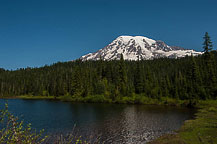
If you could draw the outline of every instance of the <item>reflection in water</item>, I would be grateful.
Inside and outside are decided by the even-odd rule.
[[[144,143],[162,135],[166,133],[171,133],[175,130],[179,129],[182,124],[183,124],[184,120],[192,118],[195,110],[190,109],[169,107],[155,106],[135,105],[101,104],[82,104],[76,103],[76,104],[64,102],[41,100],[8,100],[9,110],[18,116],[22,115],[21,119],[24,119],[26,123],[32,123],[32,127],[38,130],[45,129],[47,133],[53,134],[65,134],[72,131],[76,123],[76,127],[74,133],[86,137],[92,136],[93,138],[100,136],[101,141],[108,143],[130,143],[128,144],[137,143]],[[0,100],[0,108],[2,108],[4,104],[5,100]]]

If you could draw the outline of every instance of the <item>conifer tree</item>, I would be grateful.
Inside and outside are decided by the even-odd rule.
[[[191,55],[191,63],[192,61],[191,66],[191,82],[192,86],[191,84],[192,89],[191,87],[192,91],[192,98],[194,99],[198,99],[198,95],[201,90],[201,83],[202,85],[201,80],[201,78],[198,66],[196,62],[194,57]]]
[[[204,41],[203,46],[204,44],[203,49],[204,47],[204,52],[207,53],[211,51],[213,47],[210,37],[208,33],[209,32],[206,32],[204,38],[203,36]]]
[[[134,73],[135,77],[134,75],[134,80],[135,92],[139,94],[143,92],[144,82],[144,77],[143,79],[144,72],[143,74],[141,63],[138,61],[140,60],[138,60],[136,68],[136,72]]]
[[[194,57],[191,55],[191,77],[192,75],[191,79],[192,81],[199,85],[201,85],[201,78],[198,65],[197,64]]]
[[[118,76],[119,74],[119,80],[118,84],[119,82],[118,86],[119,84],[118,88],[121,93],[121,94],[126,95],[127,87],[126,88],[127,80],[127,76],[125,63],[122,53],[121,56],[119,63]]]
[[[216,68],[216,62],[212,53],[210,52],[213,48],[213,47],[209,34],[208,36],[208,32],[206,32],[204,37],[204,41],[203,46],[205,54],[205,60],[206,74],[205,72],[206,76],[206,88],[211,90],[212,96],[213,98],[213,91],[217,91],[214,89],[216,89],[217,81],[216,75],[216,71],[215,66]]]
[[[72,90],[71,94],[75,96],[81,96],[83,94],[83,90],[85,89],[82,88],[81,73],[78,67],[75,69],[75,70],[74,74],[72,78]]]

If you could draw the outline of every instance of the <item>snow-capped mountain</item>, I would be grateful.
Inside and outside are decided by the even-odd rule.
[[[106,60],[120,59],[122,53],[124,59],[127,60],[150,59],[165,57],[174,58],[183,57],[187,55],[191,55],[192,54],[193,56],[198,55],[203,53],[201,52],[197,52],[193,50],[189,50],[175,46],[169,46],[162,41],[157,40],[157,41],[141,36],[120,36],[107,46],[102,49],[101,49],[94,53],[90,53],[79,58],[84,61],[89,60],[97,60],[101,59]]]

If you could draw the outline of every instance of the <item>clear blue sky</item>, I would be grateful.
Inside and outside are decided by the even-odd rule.
[[[0,67],[7,69],[13,69],[25,67],[37,67],[54,63],[58,61],[67,61],[79,58],[81,56],[90,52],[94,52],[110,43],[112,40],[121,35],[142,35],[157,40],[162,40],[169,44],[200,51],[202,50],[203,36],[206,31],[210,34],[214,47],[217,46],[217,0],[0,0]]]

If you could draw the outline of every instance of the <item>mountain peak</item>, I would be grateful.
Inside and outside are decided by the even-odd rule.
[[[155,40],[142,36],[127,36],[123,35],[125,36],[120,36],[115,40],[121,40],[125,42],[133,41],[137,41],[135,42],[139,43],[146,41],[149,45],[151,45],[156,42]]]
[[[143,59],[152,59],[156,58],[165,57],[174,58],[183,57],[187,55],[197,55],[202,54],[201,52],[197,52],[193,50],[188,50],[175,46],[168,46],[165,42],[158,40],[157,41],[143,36],[127,36],[123,35],[125,36],[120,36],[111,42],[110,44],[94,53],[90,53],[81,57],[80,59],[84,61],[87,60],[100,60],[98,59],[109,60],[120,59],[122,53],[125,60],[137,60],[142,58]]]

